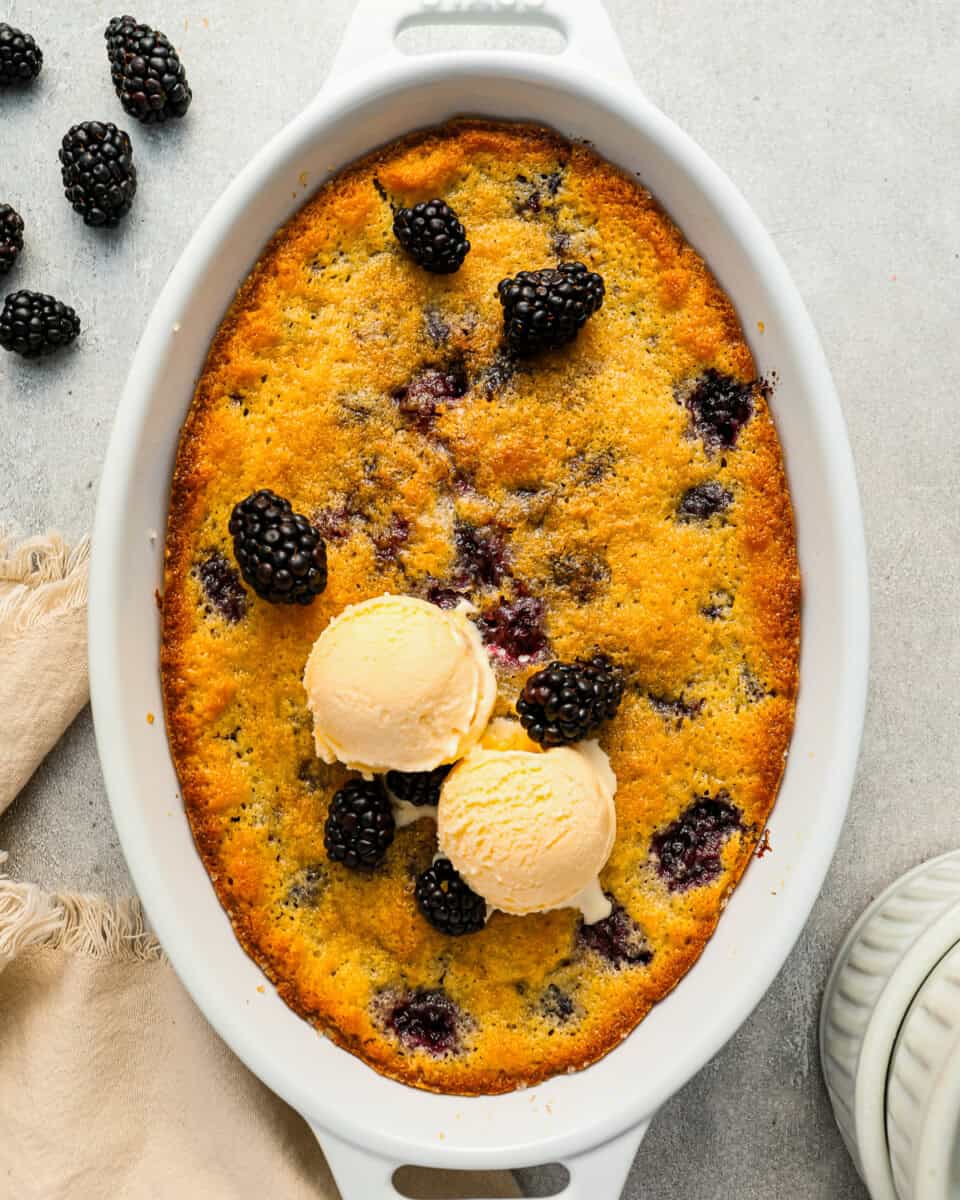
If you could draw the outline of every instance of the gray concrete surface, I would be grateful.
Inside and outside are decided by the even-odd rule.
[[[902,869],[960,843],[958,717],[960,553],[960,338],[957,334],[960,251],[960,10],[954,0],[865,0],[848,6],[805,0],[610,0],[609,7],[641,86],[732,175],[773,233],[810,308],[834,370],[858,463],[872,563],[874,642],[870,704],[859,778],[838,856],[806,931],[775,985],[733,1041],[659,1114],[637,1158],[626,1200],[863,1200],[864,1195],[835,1132],[817,1066],[815,1020],[824,976],[842,934],[865,903]],[[290,0],[272,7],[249,0],[169,0],[136,11],[176,37],[197,96],[187,122],[151,132],[124,120],[105,73],[101,31],[114,9],[100,2],[12,0],[5,18],[41,37],[48,64],[38,88],[0,97],[0,199],[12,201],[27,219],[28,250],[8,286],[46,289],[76,304],[87,330],[75,350],[39,367],[7,357],[0,364],[0,521],[26,534],[54,524],[75,537],[90,526],[100,465],[121,383],[152,299],[200,217],[236,170],[321,85],[351,6],[350,0]],[[12,850],[12,870],[50,885],[122,892],[130,887],[106,805],[87,713],[83,715],[0,823],[0,845]],[[126,227],[110,234],[86,230],[59,194],[57,142],[70,123],[94,117],[131,127],[142,185]],[[546,1195],[550,1172],[527,1172],[523,1179],[530,1195]]]

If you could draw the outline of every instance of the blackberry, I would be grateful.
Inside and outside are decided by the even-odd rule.
[[[521,595],[513,600],[507,600],[502,596],[494,606],[484,611],[476,620],[477,627],[490,654],[513,666],[532,661],[543,654],[547,645],[547,637],[543,627],[545,607],[541,599],[527,595]]]
[[[456,608],[467,596],[466,592],[454,587],[447,586],[428,576],[425,597],[429,602],[442,609],[449,610]]]
[[[427,308],[424,314],[424,328],[428,338],[434,346],[439,349],[447,343],[451,334],[451,327],[436,308]]]
[[[295,908],[315,908],[329,885],[329,871],[323,863],[316,863],[301,869],[293,879],[281,904]]]
[[[385,528],[378,532],[370,534],[374,549],[376,562],[383,567],[399,562],[399,555],[409,540],[410,534],[410,524],[408,520],[399,514],[393,513]]]
[[[12,268],[24,244],[23,234],[24,224],[19,214],[9,204],[0,204],[0,276],[7,274]]]
[[[713,368],[709,368],[699,378],[685,400],[695,434],[701,437],[708,452],[734,448],[741,430],[752,417],[754,410],[754,394],[757,389],[757,381],[742,382]]]
[[[732,803],[728,792],[721,790],[714,796],[706,794],[700,796],[672,823],[653,837],[651,847],[657,870],[671,891],[681,891],[706,884],[718,877],[721,871],[723,850],[729,837],[743,828],[741,811]]]
[[[7,296],[0,317],[0,345],[3,349],[15,352],[28,359],[47,355],[72,342],[80,333],[80,322],[74,309],[51,296],[27,290],[21,290]]]
[[[554,983],[551,983],[541,995],[538,1007],[542,1015],[555,1022],[561,1024],[566,1023],[575,1015],[576,1007],[571,997]]]
[[[440,858],[417,878],[415,889],[416,899],[421,912],[430,924],[442,933],[453,936],[476,932],[483,928],[486,918],[486,902],[470,889],[447,859]]]
[[[506,544],[509,531],[507,527],[497,522],[477,526],[458,518],[454,528],[454,542],[456,554],[455,584],[465,587],[470,586],[479,587],[499,585],[511,574]]]
[[[692,720],[698,717],[704,706],[703,698],[688,700],[682,695],[675,697],[648,693],[647,698],[652,709],[668,723],[674,722],[677,729],[682,728],[684,720]]]
[[[453,362],[447,369],[426,368],[416,373],[410,382],[393,391],[393,398],[403,418],[421,433],[427,433],[435,422],[441,407],[446,407],[464,396],[468,389],[468,383],[462,363]]]
[[[517,372],[518,366],[516,359],[499,349],[493,359],[481,372],[478,381],[478,387],[484,391],[488,399],[501,394],[509,385]]]
[[[602,555],[585,551],[581,553],[567,553],[558,556],[551,561],[550,568],[552,581],[557,587],[570,594],[577,605],[588,604],[611,579],[611,571],[609,565]]]
[[[589,272],[581,262],[563,262],[556,268],[520,272],[501,281],[498,286],[498,295],[503,308],[504,332],[508,344],[514,352],[522,354],[562,346],[573,341],[588,318],[602,306],[604,295],[604,282],[599,274]]]
[[[603,655],[597,654],[590,660],[579,659],[572,663],[553,662],[527,680],[516,707],[522,725],[532,740],[549,747],[563,745],[582,740],[604,721],[614,716],[622,698],[624,684],[622,670]]]
[[[247,612],[248,595],[242,585],[239,574],[220,551],[214,551],[196,568],[196,573],[210,607],[220,614],[229,623],[238,623]]]
[[[437,1056],[445,1056],[459,1052],[462,1029],[470,1027],[470,1020],[442,989],[418,990],[397,996],[380,995],[375,1002],[379,1017],[387,1029],[395,1035],[402,1044],[412,1049],[422,1050]]]
[[[733,494],[722,486],[718,481],[710,480],[691,487],[684,492],[677,506],[677,518],[682,522],[687,523],[696,521],[705,522],[715,515],[724,513],[733,502]]]
[[[400,208],[395,215],[393,225],[394,233],[401,245],[421,267],[432,273],[443,274],[454,273],[460,268],[470,248],[464,229],[451,208],[443,200],[436,199],[416,204],[412,209]]]
[[[144,124],[164,122],[169,119],[184,117],[190,105],[193,96],[183,67],[175,50],[165,35],[127,15],[111,19],[105,31],[105,36],[113,83],[125,111]]]
[[[330,861],[341,862],[350,869],[371,868],[380,863],[394,838],[395,823],[389,799],[378,781],[352,779],[336,792],[330,806],[324,828],[324,844]]]
[[[36,77],[41,70],[43,59],[42,52],[32,37],[4,22],[0,22],[0,91],[8,86],[27,83]]]
[[[306,516],[293,512],[290,502],[263,488],[251,494],[234,507],[229,524],[229,531],[233,537],[234,552],[244,579],[260,597],[270,602],[307,605],[325,589],[327,581],[326,544]]]
[[[137,188],[137,173],[132,161],[132,145],[128,134],[111,123],[91,121],[73,126],[63,138],[59,155],[62,179],[66,197],[76,212],[81,214],[86,225],[112,227],[129,211]]]
[[[614,968],[619,970],[626,966],[647,965],[654,956],[643,930],[617,901],[612,898],[614,904],[610,915],[602,920],[588,925],[581,921],[578,927],[576,937],[579,944],[592,951]]]
[[[400,800],[416,806],[434,806],[438,804],[441,785],[451,769],[451,765],[443,765],[430,771],[407,773],[396,771],[388,772],[386,778],[387,788]]]

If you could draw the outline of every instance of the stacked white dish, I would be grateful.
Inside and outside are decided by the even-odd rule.
[[[840,1132],[873,1200],[954,1200],[960,1193],[960,1150],[955,1150],[960,1130],[960,850],[915,867],[887,889],[862,915],[841,947],[826,987],[821,1016],[820,1044],[823,1069]]]

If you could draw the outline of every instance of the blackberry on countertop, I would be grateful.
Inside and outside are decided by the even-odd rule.
[[[43,61],[43,55],[32,36],[28,35],[4,22],[0,22],[0,90],[8,86],[28,83],[39,74]]]
[[[520,272],[501,281],[498,286],[498,295],[503,309],[504,333],[511,350],[521,354],[562,346],[573,341],[588,318],[602,306],[604,295],[604,282],[600,275],[591,271],[581,262],[563,262],[556,268]]]
[[[51,296],[27,290],[21,290],[7,296],[0,317],[0,345],[5,350],[15,352],[26,358],[35,358],[47,355],[72,342],[80,332],[80,322],[74,309]]]
[[[8,204],[0,204],[0,276],[7,274],[12,268],[24,244],[23,234],[24,224],[19,214]]]
[[[330,805],[324,828],[324,844],[329,858],[352,869],[371,868],[380,863],[394,838],[395,822],[390,802],[380,782],[352,778],[336,793]]]
[[[113,83],[125,111],[143,123],[158,123],[185,116],[193,96],[184,69],[173,46],[164,34],[136,21],[131,15],[112,18],[104,32]]]
[[[486,902],[470,889],[447,859],[440,858],[429,868],[418,876],[415,887],[416,900],[421,912],[430,924],[442,933],[453,936],[476,932],[483,928],[486,920]]]
[[[451,208],[443,200],[436,199],[416,204],[412,209],[400,208],[395,214],[393,226],[394,233],[401,245],[421,267],[430,272],[440,274],[454,273],[460,268],[470,248],[464,229]]]
[[[420,807],[438,805],[440,789],[445,778],[451,769],[451,765],[443,765],[430,771],[410,773],[391,771],[386,774],[386,784],[391,793],[399,800]]]
[[[308,605],[325,589],[327,581],[326,545],[318,532],[304,515],[293,512],[289,501],[265,488],[248,496],[234,507],[229,524],[235,555],[244,579],[262,599],[275,603]]]
[[[132,161],[132,145],[128,134],[113,124],[90,121],[73,126],[63,138],[59,156],[65,194],[75,211],[81,214],[86,225],[98,227],[113,227],[129,211],[137,188],[137,173]]]
[[[600,653],[589,660],[579,659],[572,663],[554,661],[527,680],[516,706],[521,723],[531,739],[547,747],[563,745],[579,741],[586,737],[604,721],[614,716],[622,699],[624,683],[622,670]]]

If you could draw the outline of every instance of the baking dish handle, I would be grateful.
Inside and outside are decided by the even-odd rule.
[[[649,1126],[648,1120],[596,1148],[563,1162],[570,1176],[567,1186],[558,1196],[558,1200],[620,1200],[625,1182],[640,1143]],[[314,1132],[323,1149],[343,1200],[399,1200],[400,1195],[393,1186],[393,1176],[400,1164],[379,1157],[312,1126]]]
[[[620,82],[634,83],[634,78],[602,0],[499,0],[474,6],[461,0],[357,0],[330,72],[330,80],[369,68],[374,61],[381,64],[388,59],[403,61],[407,58],[396,46],[396,36],[407,28],[429,25],[477,26],[481,25],[538,27],[556,30],[565,37],[566,48],[557,58],[577,69],[591,69]]]

